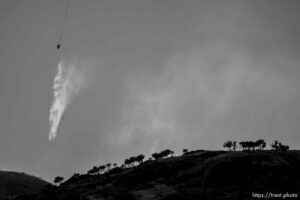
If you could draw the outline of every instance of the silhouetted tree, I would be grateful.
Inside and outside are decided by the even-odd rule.
[[[160,154],[162,158],[168,157],[168,156],[173,154],[174,152],[168,149],[165,150],[160,153]]]
[[[262,139],[260,139],[254,142],[255,141],[242,141],[239,143],[243,151],[247,151],[262,150],[266,147],[266,142]]]
[[[223,147],[228,149],[230,151],[236,151],[237,147],[237,142],[235,141],[226,141],[225,143],[224,141]]]
[[[117,167],[117,163],[113,163],[113,166],[116,167]]]
[[[183,154],[184,154],[188,153],[188,149],[184,149],[182,150]]]
[[[251,145],[249,141],[241,141],[240,143],[239,141],[240,147],[241,147],[243,151],[250,151]]]
[[[159,153],[153,153],[152,156],[155,160],[157,160],[161,158],[161,154]]]
[[[88,171],[88,174],[93,175],[99,173],[99,169],[100,170],[98,167],[94,166],[93,168]]]
[[[99,173],[103,173],[105,171],[106,167],[105,165],[102,165],[98,167],[99,171]]]
[[[135,158],[135,159],[139,164],[142,163],[145,157],[143,154],[141,154],[136,157]]]
[[[239,143],[243,151],[252,151],[250,150],[254,151],[257,147],[257,143],[253,141],[243,141]]]
[[[248,145],[250,149],[250,150],[254,151],[256,148],[256,143],[253,141],[248,141]]]
[[[108,163],[107,165],[106,163],[107,170],[110,170],[111,164],[112,163]]]
[[[279,141],[275,140],[272,144],[270,144],[272,150],[278,150],[279,148]]]
[[[232,150],[235,151],[236,151],[237,147],[237,143],[238,142],[234,141],[232,143]]]
[[[74,173],[72,177],[79,177],[81,175],[78,173]]]
[[[131,167],[135,166],[136,158],[137,157],[131,156],[129,159]]]
[[[282,145],[282,143],[276,140],[275,139],[274,143],[271,144],[271,148],[272,150],[281,151],[287,151],[289,148],[290,147],[286,145]]]
[[[231,147],[232,149],[233,143],[232,141],[226,141],[223,145],[223,147],[228,149],[230,152],[232,150]]]
[[[263,150],[266,146],[266,142],[262,139],[260,139],[255,142],[256,143],[256,147],[260,150]]]
[[[60,176],[57,176],[56,178],[55,176],[54,183],[60,185],[64,179],[64,178]]]
[[[152,156],[155,160],[159,160],[157,159],[168,157],[169,155],[173,155],[174,153],[174,152],[168,149],[165,150],[159,153],[153,153]]]
[[[124,164],[125,166],[130,167],[132,165],[132,161],[129,159],[125,159]]]
[[[131,167],[135,166],[135,164],[136,162],[140,164],[141,163],[142,163],[145,157],[143,154],[141,154],[137,156],[133,156],[127,159],[125,159],[124,163],[126,166]]]

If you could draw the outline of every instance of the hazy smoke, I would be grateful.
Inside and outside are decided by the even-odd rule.
[[[57,134],[58,129],[65,111],[70,103],[71,103],[75,95],[77,95],[82,85],[83,79],[82,73],[74,63],[70,63],[66,64],[60,61],[57,67],[57,73],[54,79],[53,86],[53,91],[54,99],[50,110],[49,123],[50,123],[49,140],[54,140]]]

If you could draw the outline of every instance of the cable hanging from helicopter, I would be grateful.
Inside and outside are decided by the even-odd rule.
[[[62,36],[64,28],[66,21],[67,16],[69,7],[69,4],[70,0],[67,0],[66,7],[63,20],[62,27],[60,31],[59,38],[57,45],[57,46],[58,51],[61,47],[62,43]]]

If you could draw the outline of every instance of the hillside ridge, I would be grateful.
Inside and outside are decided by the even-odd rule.
[[[48,200],[52,199],[65,200],[69,199],[76,200],[101,200],[106,199],[115,200],[175,200],[184,199],[188,200],[205,199],[253,199],[253,194],[267,193],[265,192],[300,194],[300,150],[292,150],[281,152],[268,150],[248,152],[242,151],[213,151],[197,150],[199,151],[189,152],[179,156],[174,156],[163,159],[143,161],[140,165],[125,168],[115,167],[102,174],[76,174],[58,186],[49,185],[38,195],[27,197],[27,200]]]
[[[20,195],[27,195],[39,193],[43,187],[49,183],[45,181],[40,178],[34,177],[36,176],[25,174],[27,173],[8,171],[1,171],[0,169],[0,198],[1,200],[5,200],[12,199]]]

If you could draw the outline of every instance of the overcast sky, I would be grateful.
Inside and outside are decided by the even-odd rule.
[[[68,177],[76,172],[85,172],[93,166],[110,162],[122,163],[126,157],[143,153],[148,157],[151,153],[169,148],[180,154],[183,148],[194,149],[220,149],[225,140],[249,140],[264,139],[269,143],[276,139],[293,148],[299,148],[300,142],[300,25],[300,1],[294,0],[213,1],[169,0],[131,0],[93,0],[71,0],[63,37],[62,51],[56,50],[66,2],[61,0],[30,0],[22,1],[0,0],[0,9],[0,170],[24,171],[51,180],[57,175]],[[52,87],[57,65],[60,60],[66,63],[72,63],[86,72],[84,79],[89,83],[76,97],[66,111],[56,141],[48,141],[49,123],[49,111],[53,98]]]

